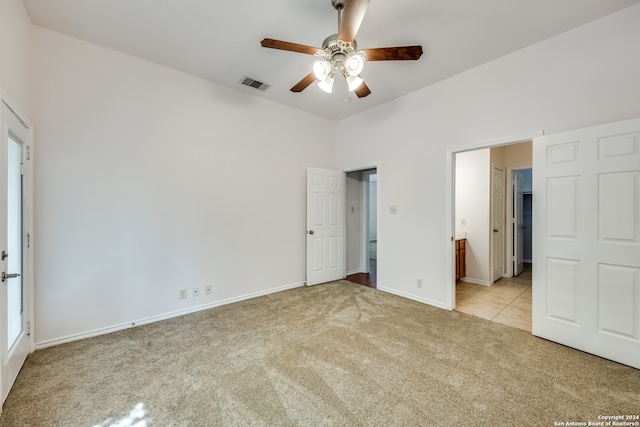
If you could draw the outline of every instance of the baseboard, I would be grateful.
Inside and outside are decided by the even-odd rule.
[[[346,272],[346,276],[352,275],[355,274],[361,273],[363,272],[362,269],[355,269]]]
[[[485,286],[490,286],[494,283],[490,281],[485,281],[471,278],[465,277],[463,277],[459,280],[468,283],[477,284]]]
[[[439,308],[451,311],[446,305],[440,302],[431,300],[430,299],[424,298],[409,294],[393,289],[383,287],[379,287],[376,289],[405,298],[419,302]]]
[[[97,336],[119,331],[126,329],[157,322],[221,306],[270,294],[304,286],[306,282],[300,282],[293,284],[269,289],[269,290],[257,292],[223,300],[188,308],[156,316],[149,317],[94,330],[40,342],[35,342],[35,350],[41,349]]]
[[[532,264],[532,260],[530,259],[523,259],[523,263],[525,263]]]

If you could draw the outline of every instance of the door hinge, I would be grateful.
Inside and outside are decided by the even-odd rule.
[[[31,332],[31,323],[29,320],[26,325],[27,327],[27,335],[30,336]]]
[[[26,236],[26,248],[30,248],[30,233],[27,233]]]
[[[24,165],[25,164],[21,163],[21,176],[24,175]]]
[[[25,154],[26,160],[30,160],[31,155],[30,154],[30,146],[26,146],[26,152]]]

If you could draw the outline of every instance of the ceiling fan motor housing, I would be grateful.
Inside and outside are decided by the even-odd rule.
[[[342,54],[348,56],[355,54],[357,50],[357,44],[355,40],[351,43],[346,43],[338,39],[338,34],[333,34],[325,39],[322,44],[322,48],[324,52],[323,56],[330,61],[337,54]]]
[[[332,5],[336,10],[340,10],[344,8],[344,0],[331,0]]]

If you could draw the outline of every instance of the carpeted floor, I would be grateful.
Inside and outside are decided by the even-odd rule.
[[[224,426],[243,425],[453,426],[552,426],[556,423],[598,421],[598,416],[640,414],[640,371],[537,338],[524,331],[457,312],[441,310],[363,286],[343,281],[314,287],[294,289],[116,333],[40,350],[30,356],[6,402],[0,421],[1,426]]]

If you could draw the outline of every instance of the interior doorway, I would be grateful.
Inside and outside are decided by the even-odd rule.
[[[522,329],[531,331],[532,287],[531,238],[528,243],[529,251],[526,263],[524,255],[524,195],[528,193],[527,201],[531,201],[532,141],[489,144],[481,148],[453,153],[454,171],[453,201],[456,260],[457,269],[454,290],[454,309],[462,312]],[[522,184],[523,178],[521,171],[529,171],[529,187],[525,189]],[[514,179],[520,178],[520,190],[514,190]],[[530,223],[532,213],[530,208],[528,214]],[[518,253],[518,245],[523,246]]]
[[[347,280],[367,286],[377,288],[378,252],[378,228],[377,224],[378,172],[376,167],[346,172],[346,205],[347,209],[346,232],[346,252]]]

